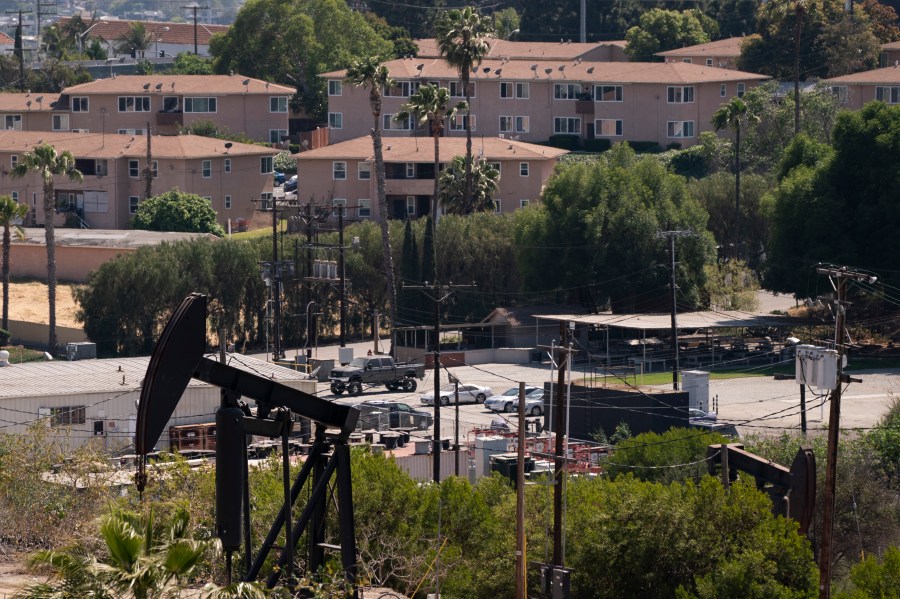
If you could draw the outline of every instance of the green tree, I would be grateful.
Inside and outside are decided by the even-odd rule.
[[[615,450],[604,464],[604,470],[614,479],[620,476],[631,475],[641,480],[667,483],[694,478],[702,478],[708,471],[706,459],[708,445],[728,442],[727,438],[720,434],[714,432],[699,434],[696,429],[686,428],[678,428],[674,427],[663,433],[644,433],[620,440],[615,445]]]
[[[150,48],[152,41],[152,34],[146,28],[145,23],[138,21],[129,22],[129,29],[121,37],[117,39],[114,48],[117,53],[122,54],[129,54],[141,56],[143,52]]]
[[[881,51],[881,43],[874,33],[869,20],[863,11],[857,11],[863,13],[853,15],[845,14],[839,19],[828,23],[817,41],[821,46],[823,50],[822,54],[828,63],[828,77],[834,77],[878,68]]]
[[[728,102],[721,105],[712,116],[712,124],[717,132],[727,127],[735,132],[735,140],[734,144],[735,150],[734,166],[735,180],[735,199],[734,255],[739,261],[742,257],[742,240],[740,232],[741,216],[740,202],[741,192],[740,184],[741,180],[741,130],[747,123],[758,121],[759,117],[750,111],[747,105],[740,98],[734,97]]]
[[[846,591],[840,591],[835,594],[835,599],[871,599],[875,598],[894,599],[900,596],[900,548],[892,546],[886,549],[881,560],[872,555],[865,556],[862,561],[851,568],[850,575],[851,587]]]
[[[736,310],[748,312],[753,312],[757,310],[759,304],[756,293],[759,288],[759,280],[755,273],[749,268],[745,262],[738,260],[730,260],[706,265],[706,281],[705,294],[708,298],[704,302],[712,310],[722,311],[727,310]]]
[[[91,38],[89,46],[83,51],[86,57],[91,60],[106,60],[108,57],[108,52],[100,40],[96,38]]]
[[[63,175],[72,181],[83,182],[83,174],[75,168],[75,157],[68,151],[59,152],[52,145],[45,143],[34,147],[32,151],[25,151],[17,165],[11,172],[12,178],[21,178],[30,173],[36,173],[42,181],[43,200],[42,205],[44,217],[46,251],[47,255],[47,273],[49,320],[48,350],[55,353],[57,342],[56,319],[56,290],[55,229],[54,220],[57,204],[54,188],[55,176]]]
[[[397,323],[397,288],[395,276],[393,254],[389,232],[388,217],[389,213],[385,188],[385,170],[381,126],[382,90],[391,87],[393,83],[386,68],[378,58],[372,57],[352,63],[347,70],[347,81],[354,85],[369,89],[369,99],[374,125],[371,132],[375,165],[376,188],[379,210],[378,219],[382,235],[382,245],[390,305],[391,323]]]
[[[707,42],[719,32],[715,22],[696,11],[689,10],[682,12],[654,8],[642,14],[639,25],[629,29],[626,34],[627,45],[625,51],[632,61],[647,62],[664,60],[655,53]],[[706,31],[707,26],[713,31]]]
[[[865,0],[856,6],[868,17],[872,32],[880,43],[889,43],[895,41],[900,40],[900,27],[898,27],[898,16],[895,8],[889,5],[883,4],[877,0]]]
[[[9,195],[0,195],[0,226],[3,230],[2,243],[2,321],[0,321],[0,329],[8,330],[9,287],[11,238],[14,233],[19,239],[24,238],[24,231],[20,225],[28,213],[28,205],[16,203]]]
[[[400,271],[402,287],[398,294],[400,304],[398,314],[404,326],[414,323],[418,321],[418,308],[419,290],[404,289],[406,285],[419,283],[419,259],[415,233],[412,226],[412,221],[408,219],[405,222]]]
[[[173,74],[190,75],[210,75],[214,73],[213,68],[213,62],[209,59],[203,58],[188,52],[180,52],[174,58],[172,72]]]
[[[384,19],[389,26],[397,28],[402,28],[408,31],[407,35],[413,39],[420,39],[429,37],[432,33],[432,25],[437,17],[447,4],[446,0],[409,0],[409,2],[398,4],[387,2],[373,2],[368,5],[370,10],[380,18]]]
[[[408,102],[401,106],[401,110],[394,118],[398,120],[413,119],[420,125],[429,125],[434,143],[434,189],[432,199],[431,213],[432,223],[436,223],[438,218],[439,190],[440,156],[439,144],[447,119],[452,119],[457,112],[464,110],[468,112],[466,102],[459,102],[453,106],[449,90],[432,84],[421,85],[415,93],[411,95]]]
[[[141,202],[132,222],[134,228],[155,231],[169,231],[211,233],[223,238],[225,234],[221,226],[216,222],[216,214],[209,201],[195,194],[184,193],[176,188]]]
[[[426,227],[423,234],[422,266],[420,272],[420,281],[435,281],[437,276],[437,262],[435,240],[436,230],[430,216],[426,217]],[[423,301],[419,304],[423,310],[426,309]],[[447,272],[442,270],[441,272]]]
[[[521,20],[519,14],[514,7],[508,7],[492,13],[492,18],[493,24],[497,38],[507,40],[514,39],[514,36],[519,33]]]
[[[439,184],[441,202],[450,214],[466,215],[474,212],[489,211],[495,211],[493,198],[499,187],[500,174],[498,170],[485,160],[477,160],[473,166],[465,156],[456,156],[440,175]]]
[[[450,66],[456,68],[465,93],[466,101],[465,127],[467,136],[465,162],[465,203],[469,203],[473,190],[473,179],[472,134],[470,114],[471,99],[470,76],[472,69],[480,65],[490,48],[489,39],[494,32],[489,19],[479,14],[476,9],[467,6],[461,10],[455,9],[447,11],[435,23],[435,35],[441,55]]]

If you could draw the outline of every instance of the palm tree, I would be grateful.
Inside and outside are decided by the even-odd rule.
[[[381,119],[383,89],[393,85],[388,70],[376,56],[353,62],[347,70],[346,79],[349,84],[369,89],[370,108],[373,116],[374,125],[371,131],[375,164],[376,192],[379,209],[378,221],[381,229],[384,261],[389,289],[391,324],[397,323],[397,290],[389,231],[388,216],[389,212],[387,203],[385,187],[385,170],[383,154]],[[393,335],[390,352],[393,355]]]
[[[438,214],[440,161],[439,142],[446,120],[453,117],[458,111],[467,109],[467,104],[461,101],[454,106],[450,106],[451,98],[448,89],[439,87],[431,84],[421,85],[410,98],[408,103],[404,104],[395,119],[400,120],[415,118],[419,124],[430,124],[431,132],[434,142],[434,188],[432,206],[432,227],[436,223]]]
[[[490,19],[482,16],[472,7],[466,6],[465,8],[449,10],[435,23],[435,35],[441,55],[449,65],[457,68],[466,98],[466,130],[467,134],[466,157],[465,192],[467,196],[472,192],[472,143],[470,109],[471,105],[470,75],[473,68],[479,66],[490,49],[488,39],[494,31]]]
[[[735,228],[734,241],[735,247],[734,252],[737,259],[741,257],[740,246],[741,242],[740,235],[740,182],[741,168],[740,155],[741,133],[742,128],[745,124],[759,121],[759,116],[751,112],[747,104],[740,98],[734,97],[729,102],[722,104],[712,117],[712,124],[717,131],[727,128],[733,129],[735,133]]]
[[[152,41],[152,34],[147,30],[143,22],[132,22],[128,31],[119,38],[115,47],[116,52],[122,54],[129,54],[134,51],[136,55],[143,51],[149,49]]]
[[[56,271],[54,217],[56,210],[56,202],[54,188],[54,176],[59,175],[66,175],[70,181],[83,182],[83,174],[75,168],[75,159],[69,151],[58,152],[52,145],[45,143],[34,147],[33,152],[25,152],[15,168],[10,172],[13,178],[23,177],[30,172],[38,173],[42,181],[43,189],[43,206],[45,225],[45,234],[47,258],[47,274],[49,313],[49,335],[48,344],[50,353],[55,351],[57,342],[56,325]]]
[[[10,196],[0,196],[0,224],[3,228],[2,249],[2,324],[0,328],[8,330],[9,287],[11,234],[15,233],[19,239],[24,238],[24,231],[18,223],[28,214],[28,205],[16,203]]]
[[[498,170],[484,160],[478,160],[472,165],[468,164],[465,156],[456,156],[451,163],[440,176],[440,188],[441,200],[449,213],[463,215],[480,211],[491,211],[495,209],[493,197],[499,186],[500,175]],[[466,173],[471,173],[471,185],[467,193],[466,189]]]

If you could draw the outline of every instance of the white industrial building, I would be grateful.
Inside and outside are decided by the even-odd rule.
[[[21,434],[37,423],[46,424],[74,449],[92,439],[101,441],[104,447],[111,452],[126,451],[133,446],[138,402],[142,384],[150,357],[34,362],[0,367],[0,433]],[[157,449],[168,448],[168,430],[170,426],[211,422],[220,403],[220,389],[192,378],[161,436]],[[316,382],[303,373],[239,354],[227,354],[227,364],[308,393],[316,393]]]

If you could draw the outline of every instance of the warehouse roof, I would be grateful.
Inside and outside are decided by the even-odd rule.
[[[762,327],[790,326],[805,322],[792,317],[766,315],[740,311],[701,311],[680,313],[677,316],[678,329],[692,329]],[[534,315],[538,319],[543,319],[634,330],[662,330],[671,328],[671,314],[667,313],[661,314],[602,314],[580,315],[574,314],[564,315],[556,314]]]

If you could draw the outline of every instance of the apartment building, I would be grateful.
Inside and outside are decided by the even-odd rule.
[[[657,53],[656,56],[663,57],[666,62],[681,62],[727,69],[736,69],[741,53],[741,46],[745,37],[734,37]]]
[[[624,51],[627,42],[623,40],[584,43],[561,40],[557,42],[531,42],[513,41],[494,38],[488,40],[489,50],[485,58],[490,59],[525,60],[542,60],[624,62],[629,60]],[[427,38],[414,41],[418,48],[418,58],[442,58],[435,38]]]
[[[41,178],[33,172],[22,178],[12,178],[10,172],[19,162],[23,153],[42,143],[52,144],[58,151],[69,150],[76,159],[76,168],[82,172],[84,180],[80,184],[64,176],[55,176],[56,203],[64,211],[53,218],[56,225],[63,225],[68,217],[90,228],[129,229],[130,222],[145,194],[146,182],[142,175],[146,166],[147,136],[100,133],[0,131],[0,195],[8,195],[32,208],[26,225],[34,226],[46,223],[43,207],[43,188]],[[152,194],[156,195],[175,188],[207,198],[216,212],[218,222],[224,227],[240,218],[250,222],[254,211],[271,200],[273,192],[273,159],[277,151],[263,146],[228,142],[212,138],[183,135],[179,136],[151,136],[150,147],[153,173]]]
[[[59,94],[29,93],[0,93],[0,130],[11,130],[50,131],[53,126],[53,115],[57,114],[56,109]]]
[[[680,62],[658,63],[587,62],[507,60],[484,60],[471,75],[471,120],[475,134],[487,137],[502,136],[528,142],[545,142],[553,136],[572,136],[583,140],[606,139],[613,143],[619,141],[653,142],[665,146],[676,142],[685,147],[694,144],[700,132],[713,129],[709,120],[720,105],[766,79],[763,75]],[[422,83],[432,83],[448,88],[454,100],[463,100],[465,95],[456,70],[440,59],[414,58],[386,62],[395,86],[384,91],[382,125],[386,136],[414,136],[425,130],[412,122],[395,120],[394,116]],[[335,143],[368,134],[373,125],[367,90],[344,83],[345,70],[323,74],[328,86],[330,140]],[[449,138],[465,136],[465,115],[460,114],[449,122],[445,134]]]
[[[347,219],[379,218],[375,183],[372,138],[367,135],[318,149],[297,154],[298,176],[301,183],[301,201],[327,202],[344,208]],[[473,138],[473,154],[493,164],[500,172],[499,189],[494,198],[496,213],[512,211],[538,199],[545,184],[565,150],[494,137]],[[384,139],[383,151],[386,174],[386,192],[390,218],[417,218],[430,214],[434,185],[434,145],[431,138],[390,137]],[[455,156],[465,155],[465,138],[449,137],[440,140],[440,161],[443,166],[450,163]]]
[[[861,109],[866,103],[876,100],[882,101],[888,104],[900,104],[900,66],[895,65],[887,67],[836,77],[824,81],[841,100],[844,106],[850,109]]]

